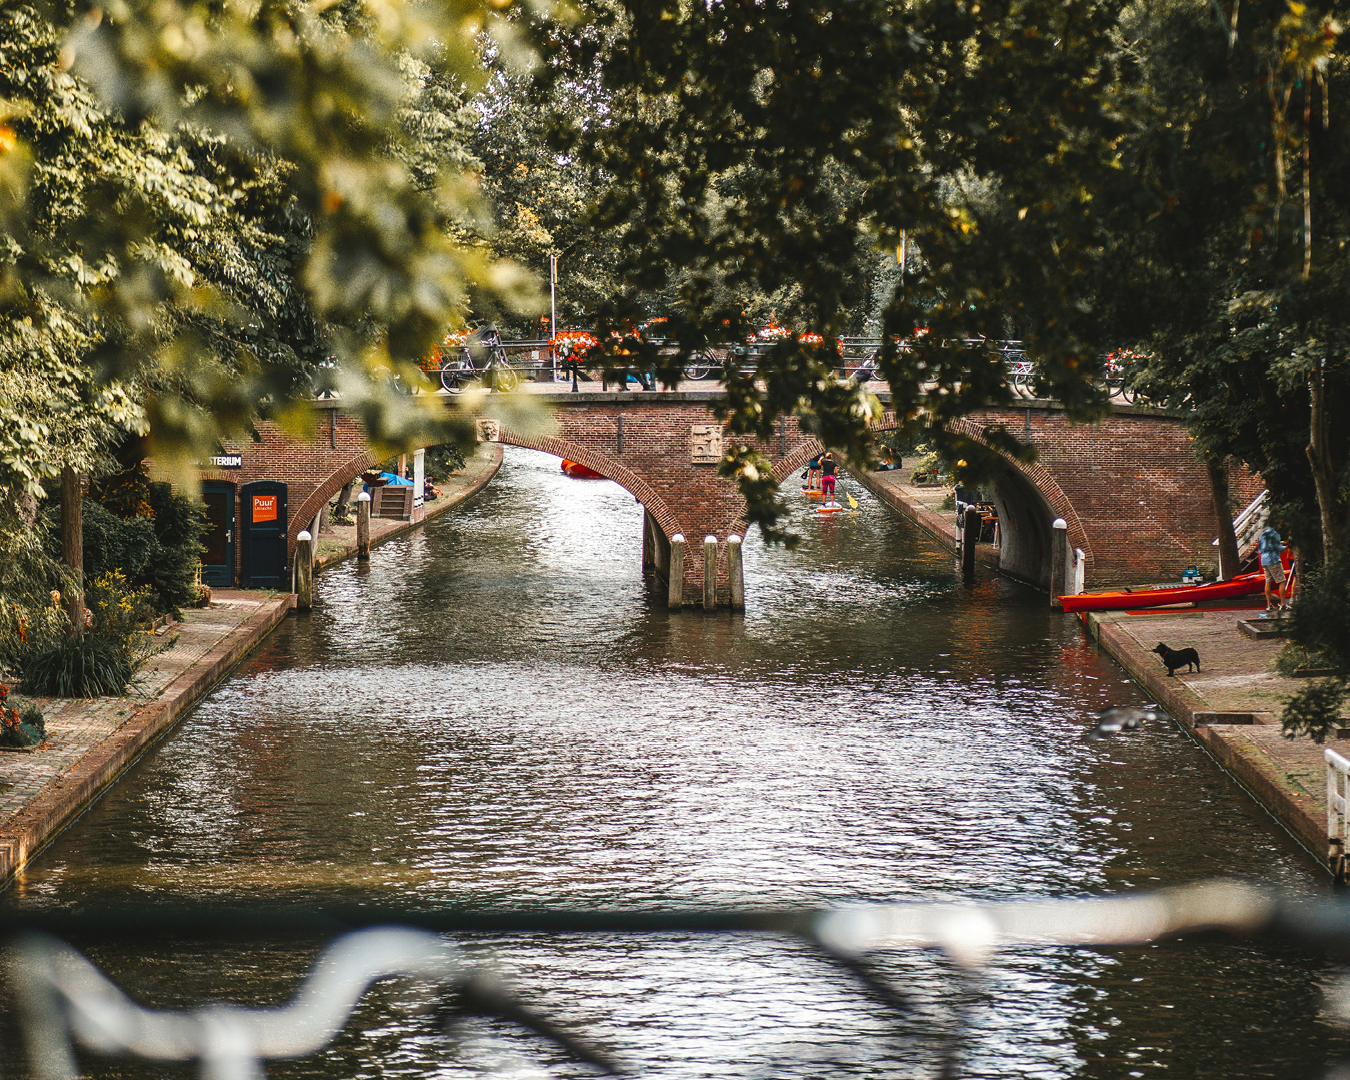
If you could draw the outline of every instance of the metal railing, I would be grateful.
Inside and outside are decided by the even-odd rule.
[[[1350,760],[1334,750],[1326,748],[1323,755],[1326,766],[1328,861],[1335,881],[1339,884],[1344,884],[1346,873],[1347,828],[1350,823]]]
[[[446,1026],[467,1015],[496,1016],[541,1035],[600,1072],[621,1073],[634,1068],[591,1046],[584,1036],[565,1030],[508,992],[479,952],[466,952],[445,934],[768,934],[807,942],[822,959],[854,976],[857,989],[898,1024],[916,1022],[914,998],[879,975],[870,958],[893,950],[934,950],[946,958],[949,975],[962,980],[979,974],[999,950],[1024,946],[1107,949],[1202,935],[1230,935],[1296,944],[1330,955],[1350,951],[1350,905],[1332,900],[1298,903],[1243,883],[1214,881],[1174,889],[1079,899],[975,903],[907,903],[838,908],[631,911],[452,912],[368,907],[278,910],[235,907],[102,907],[90,914],[8,911],[10,999],[20,1011],[30,1071],[35,1080],[77,1080],[77,1054],[130,1055],[152,1061],[195,1062],[204,1080],[260,1080],[266,1061],[316,1054],[342,1031],[371,983],[406,975],[426,986],[421,1003]],[[273,1009],[219,1003],[181,1011],[147,1009],[135,1003],[64,937],[99,943],[179,939],[253,943],[331,935],[337,927],[348,930],[322,953],[290,1003]],[[937,1076],[960,1074],[960,1024],[931,1023],[930,1046]],[[1337,809],[1345,829],[1344,786]],[[1350,762],[1336,754],[1341,777]]]

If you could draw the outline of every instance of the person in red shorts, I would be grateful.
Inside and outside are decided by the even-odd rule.
[[[821,460],[821,485],[822,499],[826,504],[834,501],[837,468],[837,464],[833,458],[832,453],[826,451]]]

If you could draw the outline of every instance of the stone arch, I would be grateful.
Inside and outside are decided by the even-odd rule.
[[[288,554],[294,551],[299,531],[308,529],[316,514],[349,482],[378,464],[381,459],[369,451],[363,451],[351,455],[329,475],[327,479],[312,491],[296,511],[292,511],[287,530]]]
[[[1052,522],[1056,517],[1066,521],[1069,546],[1083,551],[1086,571],[1094,561],[1092,546],[1078,512],[1049,469],[1041,463],[1028,467],[1000,451],[1004,472],[994,478],[994,494],[1002,525],[1003,545],[1000,555],[1000,569],[1013,576],[1044,587],[1049,583]],[[947,430],[989,447],[984,425],[968,417],[947,422]],[[897,429],[898,425],[895,413],[888,410],[873,428],[879,432]]]
[[[824,451],[824,446],[815,436],[806,436],[773,464],[774,477],[779,486],[814,457]],[[748,526],[748,521],[743,512],[737,514],[728,529],[729,534],[745,537]]]
[[[657,523],[667,539],[684,532],[680,522],[665,501],[651,484],[612,457],[567,439],[555,436],[533,437],[520,434],[503,427],[499,431],[496,441],[504,444],[535,450],[578,463],[617,483],[635,497]]]
[[[1070,547],[1083,550],[1088,566],[1093,562],[1092,546],[1077,511],[1048,468],[1039,462],[1029,467],[1000,452],[1000,456],[1015,474],[1027,481],[1046,502],[1054,516],[1066,522]],[[947,429],[988,447],[984,427],[974,420],[963,418],[947,422]]]

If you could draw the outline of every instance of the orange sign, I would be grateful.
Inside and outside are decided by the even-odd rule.
[[[254,523],[277,520],[277,495],[252,495],[252,519]]]

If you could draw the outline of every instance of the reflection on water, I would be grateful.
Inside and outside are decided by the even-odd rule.
[[[343,897],[478,906],[756,905],[1035,895],[1150,887],[1221,873],[1254,875],[1289,889],[1321,888],[1308,860],[1175,729],[1160,724],[1126,739],[1084,743],[1087,718],[1110,704],[1142,704],[1141,693],[1038,593],[993,576],[964,587],[945,552],[854,485],[861,509],[825,519],[801,514],[802,547],[791,553],[746,542],[747,614],[668,612],[640,571],[641,508],[615,484],[567,480],[545,455],[510,450],[504,470],[474,503],[374,553],[369,570],[350,564],[322,576],[314,614],[293,619],[26,873],[11,895],[27,903],[72,904],[108,893],[253,896],[262,901]],[[676,936],[504,940],[496,952],[521,990],[616,1055],[666,1077],[918,1075],[933,1059],[920,1033],[963,1009],[971,1076],[1314,1076],[1348,1041],[1319,1015],[1324,964],[1243,945],[1161,946],[1114,952],[1022,949],[999,958],[983,981],[960,987],[931,956],[885,956],[884,969],[915,993],[916,1012],[898,1024],[801,945],[758,939],[699,940]],[[423,1020],[400,1017],[398,985],[375,993],[351,1031],[323,1057],[274,1067],[282,1077],[461,1075],[488,1063],[520,1075],[584,1073],[527,1039],[486,1021],[449,1046]],[[147,954],[98,953],[145,1001],[179,1005],[204,998],[277,999],[308,965],[313,949],[267,946],[233,953],[169,944]],[[97,1061],[95,1076],[160,1076],[147,1066]]]

